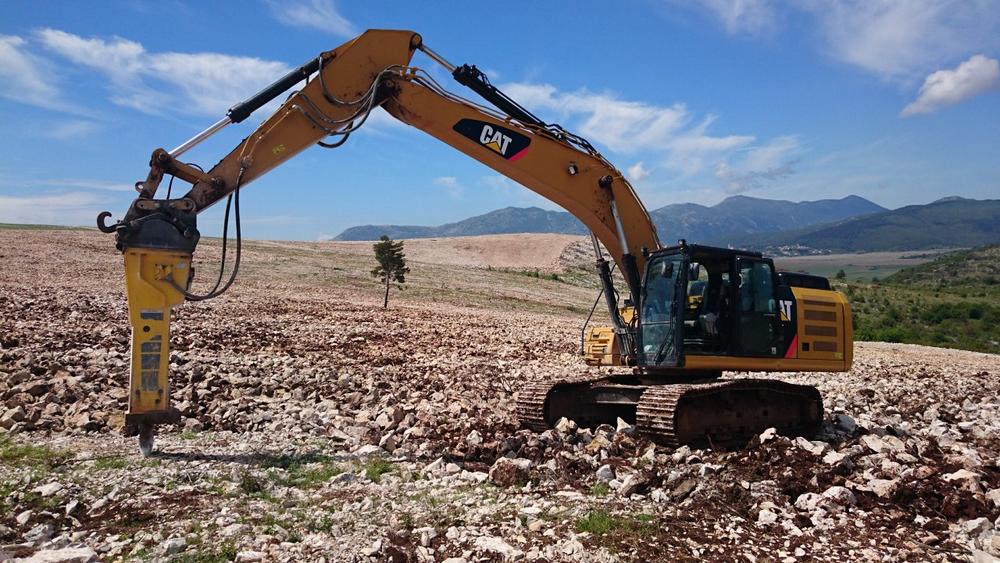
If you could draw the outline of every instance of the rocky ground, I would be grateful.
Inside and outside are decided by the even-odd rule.
[[[587,369],[575,356],[582,318],[594,298],[592,290],[524,275],[414,263],[412,287],[398,294],[385,312],[365,259],[326,251],[321,245],[248,244],[244,273],[231,291],[217,300],[178,308],[172,340],[173,402],[185,415],[182,425],[161,429],[155,456],[141,458],[133,438],[121,436],[128,348],[120,264],[109,237],[90,232],[0,230],[0,466],[0,557],[50,561],[125,560],[217,561],[410,561],[887,560],[988,560],[1000,550],[1000,356],[906,345],[858,343],[854,370],[848,373],[787,374],[782,379],[819,386],[828,410],[824,433],[813,441],[766,432],[739,451],[667,449],[648,442],[626,423],[584,430],[567,421],[541,435],[517,429],[512,404],[523,384],[536,378],[579,374]],[[206,240],[198,254],[208,264],[218,255],[218,243]],[[201,280],[211,277],[211,265],[202,264]]]

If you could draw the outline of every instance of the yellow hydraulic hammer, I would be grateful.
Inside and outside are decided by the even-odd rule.
[[[193,276],[192,257],[200,236],[197,229],[193,202],[187,199],[169,200],[140,199],[135,200],[124,220],[108,226],[104,223],[110,213],[104,212],[98,218],[98,226],[103,232],[116,233],[116,245],[124,254],[125,277],[131,334],[131,353],[128,410],[125,417],[126,435],[138,434],[142,455],[151,455],[153,448],[155,425],[179,422],[180,413],[170,405],[169,372],[169,332],[172,308],[185,300],[188,287]]]
[[[172,307],[184,301],[184,294],[174,286],[186,287],[190,276],[192,254],[188,252],[141,248],[127,248],[124,255],[127,296],[132,337],[128,410],[125,420],[127,428],[139,431],[141,453],[148,456],[153,447],[153,425],[178,421],[179,413],[171,408],[168,377],[169,355],[169,330]]]

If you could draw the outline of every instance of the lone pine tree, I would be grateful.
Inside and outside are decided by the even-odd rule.
[[[405,283],[405,275],[410,271],[406,264],[406,260],[403,250],[403,241],[394,241],[385,235],[381,235],[380,241],[373,245],[376,260],[378,264],[371,272],[372,276],[381,279],[385,287],[383,308],[387,308],[390,284],[394,281],[399,289],[403,289],[401,284]]]

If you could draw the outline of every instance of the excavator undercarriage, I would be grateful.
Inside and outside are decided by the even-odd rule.
[[[703,380],[686,383],[642,383],[631,377],[614,376],[557,380],[532,384],[521,390],[515,409],[523,427],[541,432],[555,425],[560,418],[568,418],[582,426],[592,427],[602,424],[615,424],[618,418],[635,425],[638,431],[658,443],[669,446],[685,444],[719,447],[739,446],[764,429],[773,427],[785,435],[812,435],[822,424],[823,408],[821,396],[815,387],[764,379]]]

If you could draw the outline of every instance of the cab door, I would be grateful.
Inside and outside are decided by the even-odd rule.
[[[683,365],[683,318],[686,301],[687,273],[687,261],[683,253],[650,257],[647,263],[641,298],[638,338],[639,342],[638,358],[640,365],[651,367],[675,367]]]
[[[737,345],[737,354],[745,356],[779,356],[780,327],[777,302],[775,295],[775,276],[771,262],[760,259],[742,256],[737,258],[737,285],[735,294]]]

